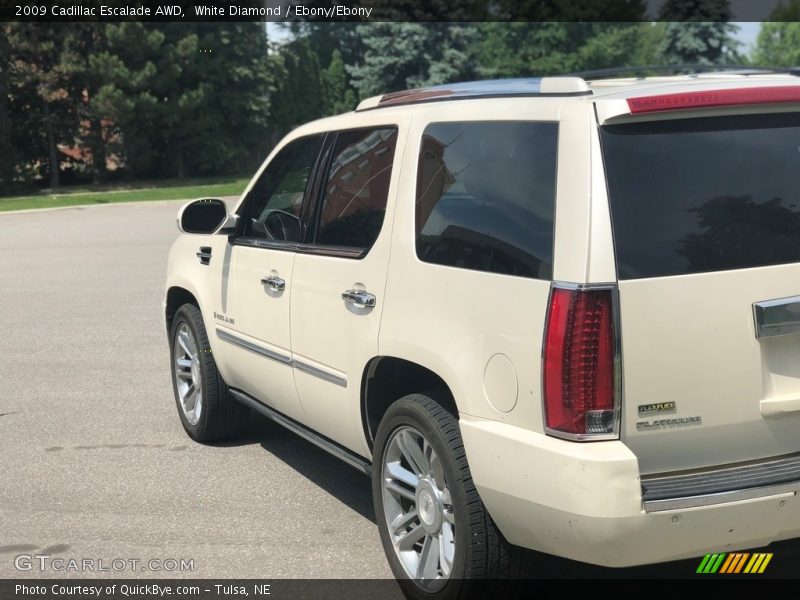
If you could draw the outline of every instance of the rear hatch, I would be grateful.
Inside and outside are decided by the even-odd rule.
[[[743,114],[692,114],[691,119],[675,112],[601,125],[600,133],[612,219],[619,282],[624,388],[621,437],[638,457],[643,475],[756,460],[800,451],[800,311],[800,276],[800,113],[794,104]],[[754,304],[769,301],[754,317]],[[755,325],[764,320],[759,338]]]

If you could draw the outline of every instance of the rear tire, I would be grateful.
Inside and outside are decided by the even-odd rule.
[[[243,431],[248,419],[249,409],[234,400],[228,392],[227,386],[219,373],[211,351],[201,312],[194,304],[184,304],[175,313],[170,332],[170,348],[173,388],[178,413],[186,433],[196,442],[207,443],[225,440],[237,436]]]
[[[376,518],[383,546],[393,572],[405,594],[410,598],[429,600],[451,600],[476,597],[489,598],[513,593],[514,589],[495,583],[468,580],[518,578],[523,575],[524,551],[509,544],[501,535],[481,501],[470,475],[457,419],[429,394],[413,394],[400,399],[390,406],[377,431],[373,459],[372,487]],[[425,554],[429,537],[438,548]],[[438,554],[435,561],[431,552]]]

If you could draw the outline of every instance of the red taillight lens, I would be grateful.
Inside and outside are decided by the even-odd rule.
[[[800,103],[800,86],[780,86],[745,88],[674,93],[630,98],[627,101],[631,114],[726,106],[783,103]]]
[[[547,329],[545,335],[543,382],[546,426],[554,434],[559,432],[576,436],[606,435],[615,433],[616,421],[614,370],[615,329],[611,289],[567,289],[555,287],[551,291]]]

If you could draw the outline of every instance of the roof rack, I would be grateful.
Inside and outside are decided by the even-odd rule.
[[[586,79],[599,79],[616,77],[620,75],[629,74],[642,76],[649,72],[663,73],[663,72],[687,75],[718,72],[741,75],[788,74],[800,76],[800,67],[770,67],[747,65],[716,65],[694,64],[679,64],[675,65],[652,65],[617,67],[576,72],[569,75]]]
[[[574,96],[591,95],[592,92],[584,79],[573,76],[553,77],[485,80],[447,84],[397,92],[367,98],[357,106],[356,111],[362,111],[393,106],[451,100],[538,96]]]

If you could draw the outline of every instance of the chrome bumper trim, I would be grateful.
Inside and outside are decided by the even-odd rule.
[[[711,505],[782,494],[793,494],[800,490],[800,454],[793,454],[749,463],[732,465],[725,467],[665,475],[643,476],[641,482],[644,507],[647,512]]]

